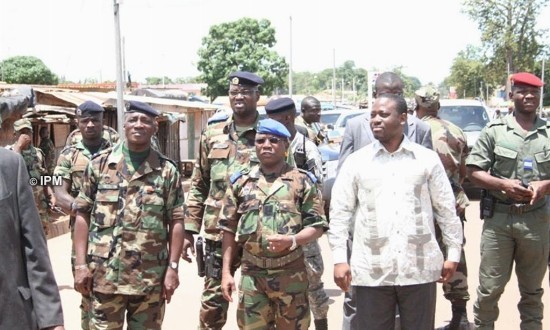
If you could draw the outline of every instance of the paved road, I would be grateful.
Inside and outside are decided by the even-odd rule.
[[[164,329],[196,329],[198,324],[198,314],[203,280],[196,275],[196,264],[186,264],[183,260],[180,265],[180,285],[171,303],[167,306],[164,324]],[[70,267],[70,238],[68,233],[48,241],[52,261],[61,294],[65,316],[66,328],[70,330],[79,329],[80,319],[79,307],[80,298],[78,293],[73,290],[73,282]],[[479,241],[482,223],[479,219],[478,202],[474,201],[467,211],[467,217],[468,221],[465,228],[467,243],[465,248],[469,267],[469,274],[470,294],[473,300],[476,296],[475,290],[478,282],[479,248]],[[336,286],[332,279],[332,259],[326,236],[322,236],[320,240],[326,269],[324,277],[326,291],[330,297],[329,324],[329,329],[341,329],[343,293]],[[511,330],[519,329],[519,316],[516,306],[519,300],[519,293],[515,276],[514,274],[500,301],[501,313],[496,325],[496,329]],[[444,325],[451,317],[451,310],[449,302],[444,299],[439,286],[438,300],[436,314],[436,326]],[[225,329],[238,329],[235,320],[235,304],[232,304],[229,313],[229,320]],[[546,307],[544,324],[550,328],[550,310]],[[543,300],[548,302],[548,281],[544,281],[543,287],[547,292]],[[472,321],[472,303],[468,303],[469,320]]]

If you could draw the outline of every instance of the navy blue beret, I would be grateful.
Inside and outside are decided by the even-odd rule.
[[[81,104],[77,107],[76,114],[77,116],[81,116],[85,114],[89,114],[96,113],[104,112],[104,108],[100,105],[94,102],[90,101],[85,101],[85,102]]]
[[[126,104],[126,112],[139,112],[150,116],[157,117],[159,114],[159,112],[146,103],[138,101],[128,101]]]
[[[236,85],[243,85],[256,86],[264,83],[263,79],[257,75],[253,73],[245,71],[238,71],[230,74],[229,77],[230,83]]]
[[[280,98],[274,99],[268,102],[266,106],[265,105],[265,110],[267,114],[273,114],[287,111],[292,110],[296,111],[295,103],[294,102],[291,98],[286,97],[282,97]]]
[[[271,119],[267,118],[269,119],[263,119],[258,122],[257,133],[264,134],[270,134],[282,137],[288,138],[290,137],[290,133],[286,127],[281,123],[275,120]]]

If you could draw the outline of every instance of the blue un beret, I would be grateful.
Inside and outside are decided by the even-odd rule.
[[[229,77],[230,83],[236,85],[243,85],[256,86],[264,83],[263,79],[257,75],[253,73],[245,71],[238,71],[230,74]]]
[[[130,113],[131,112],[139,112],[150,116],[157,117],[159,114],[159,112],[146,103],[138,101],[128,101],[126,104],[126,112]]]
[[[282,137],[289,138],[290,138],[290,133],[286,127],[278,121],[271,119],[267,118],[269,119],[264,119],[259,121],[257,129],[257,133],[264,134],[270,134]]]
[[[283,98],[272,99],[274,100],[269,101],[265,107],[265,110],[267,114],[273,114],[283,112],[290,110],[292,110],[296,111],[296,109],[294,101],[290,98],[286,97],[281,97]]]
[[[97,113],[104,112],[104,108],[98,104],[94,102],[90,101],[85,101],[85,102],[81,104],[77,107],[76,114],[77,116],[81,116],[87,114]]]

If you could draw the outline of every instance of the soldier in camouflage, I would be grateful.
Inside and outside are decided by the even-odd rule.
[[[113,145],[117,144],[119,141],[119,135],[114,128],[104,125],[103,126],[102,138],[108,141]],[[79,127],[70,133],[66,140],[65,146],[75,145],[76,144],[80,141],[82,140],[82,134]]]
[[[421,88],[415,92],[416,112],[418,117],[430,125],[434,150],[439,156],[451,184],[456,201],[456,210],[464,228],[465,214],[465,208],[470,204],[462,185],[466,175],[466,166],[465,162],[468,155],[468,149],[466,135],[459,127],[447,121],[438,118],[439,102],[439,93],[435,87],[429,85]],[[443,284],[444,297],[452,303],[452,318],[449,324],[442,328],[452,330],[469,329],[466,306],[467,302],[470,298],[468,291],[467,276],[467,267],[464,250],[462,248],[460,261],[453,276],[448,282]],[[438,242],[445,255],[445,250],[440,229],[436,222],[436,234]]]
[[[235,72],[230,75],[229,94],[230,104],[233,110],[233,116],[225,121],[213,123],[204,130],[201,137],[199,157],[196,162],[190,189],[186,202],[184,252],[182,258],[190,262],[189,249],[193,250],[193,234],[198,234],[204,229],[206,251],[205,262],[206,274],[204,288],[201,299],[200,320],[199,329],[221,329],[226,324],[228,303],[223,297],[221,289],[221,272],[222,264],[221,243],[222,235],[218,227],[218,223],[222,199],[226,191],[231,174],[258,162],[255,154],[254,141],[259,114],[256,109],[260,94],[257,86],[264,82],[259,76],[249,72]],[[239,262],[237,257],[232,267],[233,271],[238,267]]]
[[[289,152],[286,159],[288,164],[307,171],[315,175],[317,183],[317,189],[322,192],[322,161],[320,153],[315,143],[308,139],[297,130],[295,124],[296,109],[293,99],[286,97],[279,98],[271,100],[265,107],[266,113],[269,118],[276,120],[284,125],[290,133],[290,141]],[[311,310],[314,317],[315,330],[324,330],[328,329],[328,323],[327,316],[329,307],[328,303],[329,299],[324,289],[324,285],[322,281],[322,277],[324,270],[324,266],[319,244],[316,239],[303,246],[305,261],[309,284],[308,291],[308,296]]]
[[[183,242],[183,193],[180,182],[180,176],[175,164],[151,148],[151,137],[158,129],[156,118],[159,113],[144,102],[129,101],[124,123],[126,140],[99,154],[91,160],[84,172],[81,191],[75,202],[76,215],[74,241],[76,254],[75,277],[75,289],[83,295],[91,294],[90,329],[123,329],[125,315],[130,329],[161,329],[165,308],[165,302],[169,302],[179,284],[178,273],[178,263]]]
[[[312,96],[308,96],[303,99],[301,103],[301,110],[302,114],[295,119],[295,125],[306,128],[308,133],[307,137],[312,141],[318,146],[325,140],[325,136],[321,128],[320,123],[321,104],[316,98]]]
[[[236,288],[230,265],[236,252],[237,243],[243,247],[241,278],[237,316],[238,325],[242,329],[308,329],[310,321],[309,308],[307,297],[308,282],[302,246],[321,235],[328,225],[324,215],[321,198],[315,183],[316,179],[311,173],[294,167],[285,162],[285,154],[288,150],[290,133],[280,122],[270,119],[259,121],[255,142],[257,155],[261,163],[249,169],[238,171],[229,179],[231,183],[224,198],[219,226],[223,231],[223,265],[222,288],[225,300],[232,301],[231,294]]]
[[[53,143],[49,136],[49,131],[47,127],[40,127],[39,134],[41,139],[39,147],[43,152],[45,156],[45,161],[47,173],[52,176],[56,164],[55,153],[55,148]]]
[[[49,232],[49,222],[48,209],[55,206],[56,200],[51,186],[40,186],[40,177],[48,174],[45,163],[45,156],[41,149],[32,146],[32,134],[33,130],[31,122],[27,119],[20,119],[14,122],[14,127],[16,142],[11,145],[5,147],[20,154],[24,160],[31,180],[35,180],[32,188],[36,206],[37,206],[45,235],[48,236]]]
[[[61,153],[58,159],[57,166],[54,171],[54,175],[63,177],[63,185],[54,187],[57,203],[70,217],[71,240],[74,240],[74,227],[75,215],[72,207],[75,200],[82,188],[82,177],[85,169],[93,156],[111,147],[111,143],[102,137],[103,107],[91,101],[87,101],[77,107],[76,113],[79,127],[79,132],[84,132],[81,139],[76,144],[66,146]],[[89,296],[82,296],[81,307],[81,329],[89,329],[89,319],[88,315],[91,304]],[[74,244],[72,244],[71,251],[71,263],[73,275],[74,276],[75,255]]]

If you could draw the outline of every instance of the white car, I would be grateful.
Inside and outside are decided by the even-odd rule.
[[[358,109],[356,110],[333,110],[325,111],[321,113],[321,123],[324,124],[327,130],[337,130],[342,137],[344,135],[345,127],[348,120],[359,115],[363,114],[367,112],[365,109]]]
[[[488,114],[488,109],[483,102],[477,100],[461,99],[442,99],[440,102],[440,108],[438,114],[440,118],[451,122],[462,129],[466,136],[469,149],[473,147],[480,135],[482,129],[488,124],[491,119]]]

